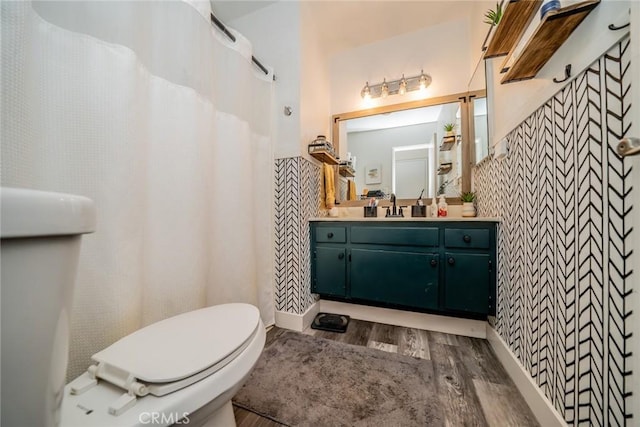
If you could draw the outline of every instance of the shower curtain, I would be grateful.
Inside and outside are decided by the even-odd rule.
[[[258,306],[265,324],[273,324],[271,217],[272,178],[271,127],[272,75],[265,75],[252,64],[250,46],[237,32],[235,44],[210,25],[208,1],[202,2],[2,2],[2,117],[1,185],[74,193],[93,198],[98,211],[97,232],[84,236],[74,296],[68,378],[75,377],[90,365],[90,355],[137,329],[158,320],[190,310],[225,302],[247,302]]]

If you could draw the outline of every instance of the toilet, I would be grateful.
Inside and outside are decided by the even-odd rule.
[[[0,425],[6,426],[56,426],[60,419],[60,408],[65,384],[69,341],[69,317],[82,234],[93,232],[95,227],[95,211],[93,202],[88,198],[66,194],[2,187],[0,191],[1,283],[1,382],[2,396]]]
[[[93,364],[81,375],[66,386],[62,406],[62,426],[85,427],[91,426],[120,427],[152,425],[156,426],[177,425],[223,427],[236,426],[231,400],[246,380],[264,348],[266,333],[257,308],[249,304],[229,303],[205,308],[184,313],[147,326],[123,338],[92,356]]]
[[[93,362],[84,373],[65,386],[69,341],[69,316],[82,235],[95,230],[95,207],[90,199],[73,195],[4,187],[0,189],[1,223],[1,333],[2,401],[0,424],[10,426],[141,426],[146,425],[235,426],[231,399],[247,378],[264,348],[266,333],[257,308],[249,304],[235,303],[218,305],[180,314],[145,327],[123,338],[92,356]]]

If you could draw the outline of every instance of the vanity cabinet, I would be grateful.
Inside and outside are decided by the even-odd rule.
[[[312,291],[324,297],[343,301],[402,308],[435,313],[478,318],[495,313],[495,287],[496,223],[487,221],[460,221],[426,220],[420,221],[376,220],[370,221],[311,221]]]

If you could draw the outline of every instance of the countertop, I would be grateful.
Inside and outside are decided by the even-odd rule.
[[[500,222],[500,218],[494,217],[440,217],[436,218],[426,217],[415,217],[407,216],[400,218],[388,218],[383,216],[379,217],[349,217],[345,216],[339,217],[313,217],[309,219],[309,222],[386,222],[438,222],[446,221],[457,222]]]

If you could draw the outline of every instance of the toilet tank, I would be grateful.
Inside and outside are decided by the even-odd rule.
[[[0,189],[0,229],[1,245],[0,252],[1,348],[0,352],[1,374],[1,425],[54,426],[58,424],[60,407],[65,382],[69,341],[69,318],[82,234],[93,232],[95,227],[95,210],[93,202],[85,197],[66,194],[4,187]]]

